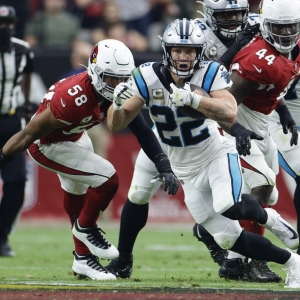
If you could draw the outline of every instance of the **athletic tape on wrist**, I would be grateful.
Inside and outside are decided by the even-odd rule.
[[[202,99],[202,95],[197,94],[199,93],[194,92],[193,95],[192,101],[191,103],[191,107],[197,110],[199,106],[201,99]]]

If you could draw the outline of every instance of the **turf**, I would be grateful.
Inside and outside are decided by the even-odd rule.
[[[214,263],[205,247],[192,236],[192,224],[159,224],[155,226],[150,224],[139,234],[134,250],[134,265],[133,274],[130,279],[120,279],[113,281],[96,282],[88,279],[80,280],[74,276],[71,269],[73,258],[72,254],[73,244],[69,223],[49,223],[33,225],[22,221],[10,239],[10,244],[16,252],[15,258],[0,258],[0,289],[36,289],[50,288],[54,290],[68,289],[83,290],[96,290],[100,291],[111,290],[115,291],[122,290],[159,290],[180,289],[184,290],[211,289],[217,290],[228,289],[247,290],[251,291],[266,290],[287,291],[283,288],[284,282],[268,284],[233,281],[227,281],[218,277],[218,265]],[[118,241],[118,224],[106,222],[102,226],[109,241],[116,245]],[[280,265],[269,263],[270,267],[285,279],[285,272]],[[267,236],[277,245],[284,246],[268,232]],[[101,260],[102,265],[107,265],[109,261]]]

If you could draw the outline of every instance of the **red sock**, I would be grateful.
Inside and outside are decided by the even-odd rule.
[[[257,223],[257,221],[249,220],[239,220],[239,222],[242,228],[243,228],[247,231],[250,232],[263,236],[265,231],[265,227],[262,226]],[[263,208],[268,207],[268,205],[259,205]]]
[[[74,219],[78,218],[81,212],[85,202],[85,194],[81,195],[77,195],[69,193],[65,191],[64,192],[64,208],[68,215],[71,223],[73,227],[74,221]],[[88,248],[79,240],[75,237],[73,235],[73,238],[75,246],[75,250],[77,254],[82,255],[89,254],[90,252]]]
[[[81,195],[77,195],[69,193],[65,191],[64,192],[64,208],[68,215],[71,223],[73,227],[74,221],[75,218],[76,220],[79,216],[84,206],[85,202],[85,194]]]
[[[100,186],[96,188],[89,188],[86,194],[84,206],[79,216],[78,220],[81,227],[87,228],[96,226],[96,222],[99,216],[99,213],[105,211],[111,201],[115,195],[117,191],[119,182],[118,175],[115,173],[113,176]]]

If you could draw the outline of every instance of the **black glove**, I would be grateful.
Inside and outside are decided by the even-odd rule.
[[[161,181],[164,182],[164,191],[168,191],[169,196],[170,195],[174,195],[177,193],[179,186],[177,177],[176,177],[171,168],[170,162],[168,158],[165,154],[161,153],[162,154],[157,155],[154,159],[155,166],[159,173],[161,173],[154,177],[151,181],[153,183],[157,181]]]
[[[260,24],[258,23],[252,26],[248,26],[238,34],[236,41],[239,45],[240,49],[251,41],[254,36],[259,32],[260,28]]]
[[[280,107],[276,108],[276,112],[278,113],[280,120],[280,122],[282,125],[283,130],[284,134],[287,134],[289,130],[290,131],[292,135],[290,142],[290,145],[297,145],[298,141],[298,132],[296,124],[292,117],[290,112],[287,106],[285,105],[281,105]]]
[[[240,156],[241,155],[250,155],[251,141],[253,139],[259,140],[263,140],[263,137],[262,137],[258,135],[254,132],[245,128],[245,127],[238,123],[234,123],[231,127],[230,130],[230,134],[236,138],[236,148]]]
[[[36,103],[30,102],[25,102],[24,104],[16,108],[16,112],[18,113],[20,117],[25,119],[26,123],[27,123],[30,121],[32,117],[36,112],[38,108],[38,106]]]
[[[5,155],[4,156],[2,149],[0,151],[0,168],[2,168],[7,162],[11,161],[14,157],[15,156]]]
[[[168,192],[169,195],[175,195],[177,192],[179,187],[178,180],[174,173],[173,172],[171,173],[161,173],[154,177],[151,181],[151,183],[153,183],[157,181],[161,181],[164,182],[164,186],[163,190]]]

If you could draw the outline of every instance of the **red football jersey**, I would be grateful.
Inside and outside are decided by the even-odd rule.
[[[41,143],[44,144],[62,141],[76,141],[81,137],[84,131],[104,121],[107,117],[108,104],[103,110],[101,110],[93,91],[87,72],[84,72],[79,74],[59,81],[50,87],[40,105],[36,114],[43,112],[50,104],[51,111],[55,118],[66,124],[68,126],[57,129],[40,139]]]
[[[276,107],[279,101],[286,93],[288,89],[295,79],[299,76],[300,53],[294,61],[288,59],[283,56],[273,47],[261,37],[257,36],[235,56],[231,66],[231,70],[238,72],[240,76],[247,80],[259,83],[260,85],[258,89],[254,89],[242,103],[251,109],[267,115],[271,113]]]

